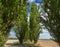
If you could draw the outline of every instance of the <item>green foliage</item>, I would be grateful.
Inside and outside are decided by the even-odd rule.
[[[20,43],[22,44],[25,36],[26,30],[27,32],[27,10],[26,12],[27,7],[25,3],[24,5],[24,1],[22,2],[22,0],[18,1],[22,3],[19,3],[20,5],[18,7],[18,13],[17,20],[16,18],[14,23],[15,23],[14,31],[15,30],[17,38],[18,38]]]
[[[7,41],[7,37],[9,37],[5,35],[5,37],[2,33],[2,31],[0,31],[0,46],[3,47],[5,43]]]
[[[13,26],[13,22],[17,15],[16,13],[16,9],[17,5],[16,7],[17,3],[16,1],[18,0],[0,0],[0,47],[2,47],[7,39],[9,34],[9,32],[12,26]]]
[[[18,38],[20,43],[22,44],[24,39],[25,39],[25,35],[27,38],[26,33],[28,34],[27,32],[29,31],[29,34],[30,39],[33,38],[31,39],[35,41],[33,42],[37,42],[37,40],[39,36],[41,30],[39,29],[41,28],[39,23],[39,19],[38,18],[40,14],[38,12],[35,5],[31,5],[35,7],[32,7],[30,19],[30,27],[29,25],[30,30],[29,30],[28,29],[27,16],[27,10],[26,12],[27,7],[26,0],[0,0],[0,47],[4,45],[8,38],[9,32],[12,26],[13,27],[14,26],[17,38]],[[32,35],[30,38],[30,33]],[[33,10],[34,10],[34,11],[33,12]],[[36,11],[37,11],[37,12],[36,13]]]
[[[44,9],[47,14],[48,14],[47,19],[47,20],[43,22],[46,27],[49,31],[51,35],[58,43],[60,46],[60,0],[44,0]],[[49,10],[49,11],[48,12],[48,10]]]
[[[16,35],[19,40],[20,44],[24,43],[22,42],[30,39],[32,42],[34,39],[34,43],[36,43],[39,37],[39,35],[41,31],[41,27],[39,21],[40,14],[37,9],[37,7],[33,2],[31,10],[30,22],[30,25],[28,25],[27,18],[27,13],[26,8],[27,10],[27,5],[23,3],[20,1],[18,2],[21,2],[19,6],[18,7],[18,13],[17,20],[16,18],[14,23],[15,23],[14,29],[16,33]],[[39,10],[39,5],[38,8]]]
[[[37,6],[37,5],[33,3],[31,8],[31,12],[30,21],[30,30],[29,34],[30,36],[30,40],[33,41],[34,39],[34,43],[36,43],[39,37],[41,30],[41,26],[39,22],[40,13],[38,12],[39,6]]]

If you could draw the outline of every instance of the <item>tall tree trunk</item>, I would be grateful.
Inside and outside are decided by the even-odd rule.
[[[17,38],[19,39],[19,43],[22,44],[23,44],[23,38],[21,37]]]

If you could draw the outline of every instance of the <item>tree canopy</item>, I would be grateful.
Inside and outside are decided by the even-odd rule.
[[[37,41],[38,41],[40,33],[41,33],[41,26],[39,21],[40,13],[39,11],[38,13],[38,11],[40,7],[40,6],[35,5],[37,4],[32,3],[31,9],[30,22],[30,33],[29,31],[30,36],[29,34],[31,42],[33,39],[35,44]]]
[[[13,22],[17,15],[17,10],[16,12],[17,4],[17,0],[0,0],[0,46],[3,47],[4,44],[8,37],[9,33],[10,30],[13,25]]]
[[[43,23],[49,31],[51,35],[58,43],[60,46],[60,0],[44,0],[43,2],[44,6],[44,10],[46,14],[47,12],[47,16],[45,16],[46,18],[46,20],[42,19],[43,21]]]

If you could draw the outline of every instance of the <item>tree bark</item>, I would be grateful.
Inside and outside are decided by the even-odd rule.
[[[20,36],[19,41],[20,42],[18,43],[23,44],[23,40]]]

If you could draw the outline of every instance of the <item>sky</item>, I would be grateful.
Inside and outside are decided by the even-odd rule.
[[[39,39],[51,39],[52,38],[49,33],[47,29],[42,29],[42,32],[44,32],[39,35]],[[14,33],[13,29],[11,29],[10,32],[9,38],[17,38],[15,32]]]
[[[29,3],[30,1],[30,3],[35,1],[33,0],[28,0]]]
[[[47,29],[42,29],[42,32],[44,32],[40,34],[39,39],[52,39],[52,36],[51,38],[50,34]]]
[[[42,3],[41,2],[43,1],[41,0],[29,0],[27,1],[31,3],[32,2]]]
[[[30,3],[30,4],[27,9],[28,13],[29,13],[31,9],[31,5],[33,1],[36,5],[40,5],[40,12],[43,7],[43,5],[42,0],[29,0],[26,2]]]

